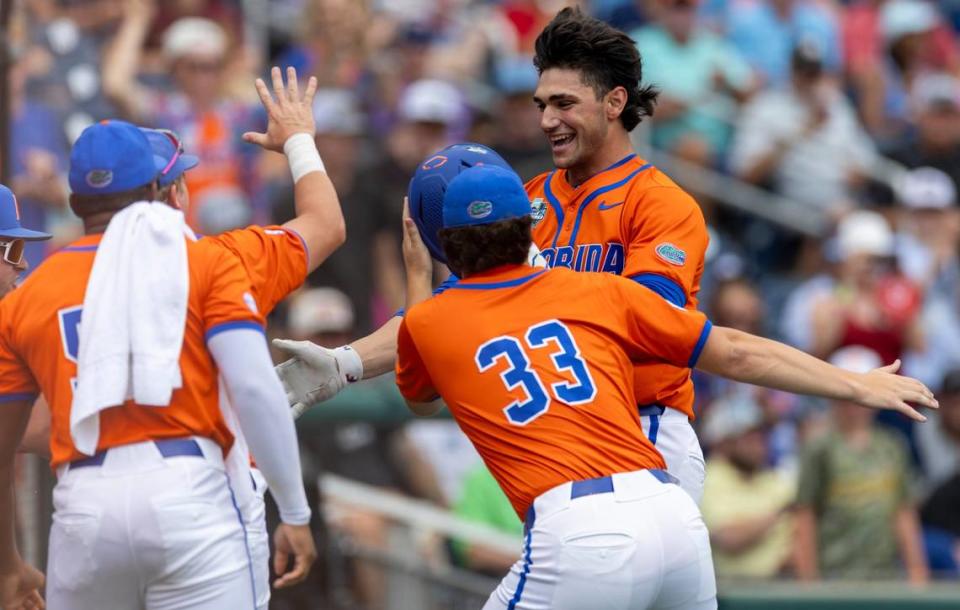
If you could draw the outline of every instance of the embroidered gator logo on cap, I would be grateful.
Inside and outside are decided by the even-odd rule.
[[[85,180],[88,185],[93,188],[104,188],[110,185],[113,180],[113,173],[109,170],[91,170],[85,175]]]
[[[467,210],[469,216],[474,219],[481,219],[490,215],[494,209],[491,201],[475,201],[470,203]]]

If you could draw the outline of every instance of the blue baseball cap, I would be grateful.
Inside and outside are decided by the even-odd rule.
[[[186,171],[198,165],[200,159],[196,156],[183,153],[182,141],[171,131],[146,128],[141,127],[140,130],[146,135],[155,156],[160,158],[163,162],[158,181],[161,187],[169,186]]]
[[[50,239],[53,235],[46,233],[23,228],[20,223],[20,209],[14,193],[7,187],[0,183],[0,239],[22,239],[26,241],[40,241]]]
[[[511,170],[491,165],[479,165],[462,171],[450,182],[444,196],[443,205],[443,224],[445,228],[490,224],[498,221],[529,216],[531,212],[530,202],[521,180],[517,174]]]
[[[163,159],[154,155],[146,136],[138,127],[124,121],[110,120],[93,124],[84,130],[73,146],[70,157],[69,186],[73,193],[83,195],[106,195],[130,190],[152,183],[166,164]]]

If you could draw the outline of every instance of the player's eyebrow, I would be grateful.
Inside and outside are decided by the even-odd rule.
[[[579,97],[573,94],[569,93],[555,93],[548,97],[547,101],[552,103],[555,102],[567,100],[570,101],[579,101]],[[536,104],[540,104],[544,103],[542,99],[538,96],[534,96],[533,100]]]

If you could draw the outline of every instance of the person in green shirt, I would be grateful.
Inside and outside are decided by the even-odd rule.
[[[483,524],[508,534],[515,535],[518,541],[518,549],[523,533],[523,525],[509,501],[485,465],[481,462],[466,475],[460,497],[454,507],[454,513],[463,519]],[[475,571],[497,576],[501,575],[515,563],[518,557],[517,553],[508,554],[476,544],[469,544],[461,540],[453,540],[453,548],[457,559],[466,567]]]
[[[904,569],[911,583],[924,583],[930,578],[924,556],[917,514],[911,500],[909,462],[906,447],[899,439],[873,424],[874,413],[845,402],[834,402],[831,411],[832,425],[830,431],[809,443],[802,452],[797,502],[797,549],[796,560],[797,576],[802,580],[816,580],[822,577],[857,580],[894,577]],[[830,359],[834,365],[854,371],[868,370],[881,361],[876,353],[863,347],[854,346],[841,349]]]

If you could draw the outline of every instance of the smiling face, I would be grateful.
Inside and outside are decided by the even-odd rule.
[[[541,73],[538,86],[534,94],[534,101],[541,113],[540,124],[550,143],[554,164],[558,168],[576,171],[583,170],[590,176],[590,169],[601,155],[611,127],[607,101],[612,92],[598,99],[595,90],[584,82],[579,71],[570,69],[552,68]]]

